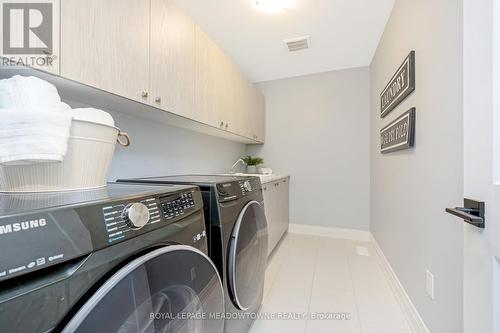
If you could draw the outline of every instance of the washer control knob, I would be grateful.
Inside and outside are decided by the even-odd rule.
[[[150,218],[150,214],[148,208],[144,204],[140,203],[131,203],[126,206],[122,213],[122,219],[126,222],[128,226],[134,229],[139,229],[143,227],[148,223]]]
[[[250,182],[249,181],[245,181],[243,185],[243,186],[245,190],[245,191],[249,192],[252,191],[252,187]]]

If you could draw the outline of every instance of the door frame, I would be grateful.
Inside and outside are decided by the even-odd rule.
[[[497,196],[495,194],[500,187],[494,183],[499,179],[494,157],[500,157],[496,152],[495,113],[493,88],[496,80],[500,84],[500,75],[496,78],[492,75],[494,66],[494,21],[493,9],[495,0],[464,0],[462,13],[463,31],[463,167],[463,197],[484,201],[486,205],[486,229],[479,229],[464,222],[463,229],[463,331],[469,333],[482,332],[499,332],[499,327],[494,331],[494,265],[496,260],[492,240],[497,232],[499,213],[495,208]]]

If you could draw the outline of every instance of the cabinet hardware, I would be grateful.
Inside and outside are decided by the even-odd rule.
[[[141,95],[143,98],[147,98],[148,96],[148,92],[146,91],[142,91]]]
[[[220,127],[223,127],[224,126],[224,122],[222,121],[221,120]]]
[[[161,103],[161,97],[156,97],[155,100],[156,103]]]
[[[226,130],[227,128],[228,130],[229,125],[227,122],[225,125]]]

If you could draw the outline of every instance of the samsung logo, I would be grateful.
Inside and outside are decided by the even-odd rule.
[[[44,227],[47,225],[46,219],[41,218],[43,219],[39,219],[28,221],[18,223],[14,223],[0,226],[0,235],[16,232]]]

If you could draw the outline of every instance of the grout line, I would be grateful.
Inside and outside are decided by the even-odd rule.
[[[278,266],[275,275],[272,279],[268,290],[267,295],[264,295],[264,301],[266,301],[268,296],[273,288],[276,282],[276,278],[279,274],[282,269],[285,260],[288,255],[290,248],[286,249],[287,248],[283,249],[280,247],[283,245],[284,237],[280,242],[280,244],[278,248],[274,250],[274,252],[272,255],[273,258],[277,258],[275,257],[280,253],[277,253],[281,250],[285,251],[283,255],[285,257],[281,258],[281,262],[282,261]],[[288,242],[289,242],[293,241],[292,240],[291,238]],[[286,234],[285,237],[288,237],[288,234]]]
[[[354,277],[352,269],[352,263],[351,252],[354,248],[349,248],[352,250],[347,252],[348,267],[351,283],[352,281],[352,290],[354,297],[354,303],[356,311],[356,320],[361,333],[363,330],[361,323],[361,318],[358,303],[358,299],[356,290]]]
[[[316,245],[316,249],[315,253],[314,264],[313,274],[309,295],[309,300],[307,308],[307,313],[310,314],[311,310],[312,295],[313,291],[316,274],[317,269],[318,265],[319,249],[319,245]],[[307,319],[305,325],[304,333],[306,333],[308,328],[309,323],[309,319]],[[318,242],[315,244],[320,244],[321,239],[319,238],[321,237],[315,236],[318,238]]]

